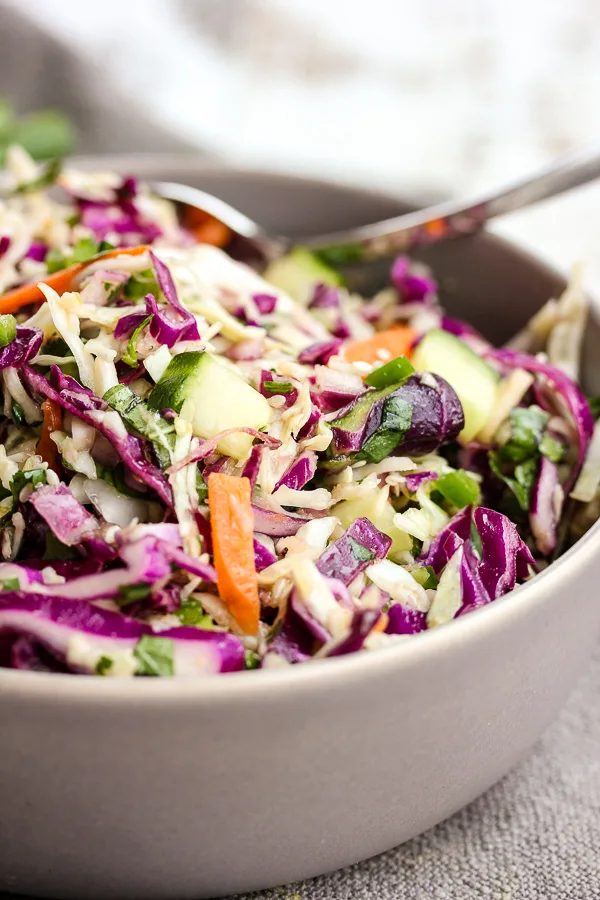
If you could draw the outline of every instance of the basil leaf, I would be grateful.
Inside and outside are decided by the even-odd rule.
[[[134,649],[133,654],[137,661],[137,669],[136,674],[146,676],[174,676],[174,643],[172,639],[148,635],[143,635],[138,641]]]

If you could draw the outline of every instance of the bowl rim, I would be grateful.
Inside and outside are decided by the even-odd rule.
[[[87,677],[71,673],[44,673],[0,668],[0,685],[4,697],[12,688],[19,700],[38,699],[42,696],[58,701],[68,698],[104,704],[108,701],[129,704],[134,700],[144,706],[165,699],[198,705],[237,701],[257,692],[266,698],[283,692],[287,698],[292,687],[297,693],[310,692],[315,684],[322,690],[339,683],[360,682],[369,677],[427,664],[427,660],[459,645],[464,646],[497,628],[518,626],[519,620],[536,614],[545,601],[547,584],[564,582],[567,588],[571,568],[588,565],[600,549],[600,518],[571,548],[540,573],[504,596],[441,627],[410,636],[393,644],[372,651],[327,659],[317,659],[303,664],[192,677],[152,678],[109,678]],[[142,153],[79,155],[68,162],[76,166],[128,169],[139,173],[162,166],[192,168],[207,174],[229,174],[246,178],[271,179],[327,188],[333,186],[364,198],[407,200],[396,194],[358,186],[342,180],[301,175],[252,167],[236,166],[204,159],[193,153]],[[564,281],[564,275],[531,252],[508,240],[488,231],[483,231],[487,240],[549,275]]]

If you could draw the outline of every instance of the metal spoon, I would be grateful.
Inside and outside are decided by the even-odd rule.
[[[471,202],[450,201],[372,224],[333,233],[310,236],[301,240],[302,246],[328,253],[349,262],[386,257],[419,246],[474,233],[492,218],[521,209],[592,181],[600,176],[600,148],[595,148],[562,158],[536,174],[498,191]],[[286,253],[297,242],[285,236],[271,234],[250,218],[223,201],[201,190],[178,183],[155,182],[151,186],[155,193],[174,202],[184,209],[188,207],[202,210],[225,224],[238,238],[242,238],[266,262]]]

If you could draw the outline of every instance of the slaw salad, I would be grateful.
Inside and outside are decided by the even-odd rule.
[[[600,464],[599,406],[578,388],[580,347],[587,314],[586,298],[575,281],[560,299],[551,300],[507,347],[497,349],[467,324],[444,315],[432,275],[400,256],[392,265],[389,285],[369,299],[349,292],[336,270],[300,247],[259,274],[225,252],[231,237],[224,226],[199,214],[181,225],[171,204],[153,196],[133,178],[35,164],[20,147],[6,154],[10,188],[0,203],[0,383],[2,394],[0,461],[0,665],[26,670],[120,676],[190,676],[287,665],[383,647],[460,617],[501,597],[545,567],[596,520]]]

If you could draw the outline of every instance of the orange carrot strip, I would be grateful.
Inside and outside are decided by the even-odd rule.
[[[114,258],[120,255],[136,256],[150,249],[147,244],[129,248],[116,248],[82,263],[73,265],[50,275],[40,277],[39,282],[47,284],[60,295],[70,289],[76,277],[92,263],[101,260]],[[0,297],[0,314],[13,313],[22,307],[30,304],[43,301],[43,295],[36,282],[15,288]]]
[[[410,357],[413,343],[417,335],[416,331],[408,326],[399,325],[377,333],[371,337],[363,340],[352,341],[343,346],[343,354],[346,360],[350,362],[362,361],[367,363],[384,362],[402,355]]]
[[[42,434],[37,446],[37,452],[48,465],[48,466],[56,471],[57,446],[51,438],[51,433],[61,429],[62,425],[62,413],[60,405],[56,402],[47,398],[42,404],[43,417]]]
[[[198,243],[204,243],[213,245],[221,248],[227,245],[232,236],[232,232],[224,223],[204,211],[188,206],[183,223],[185,228],[192,233]]]
[[[251,489],[249,480],[221,473],[211,473],[208,478],[208,500],[214,556],[219,594],[244,633],[255,635],[258,631],[260,607],[257,578],[254,560],[253,537],[253,514],[251,506]]]

